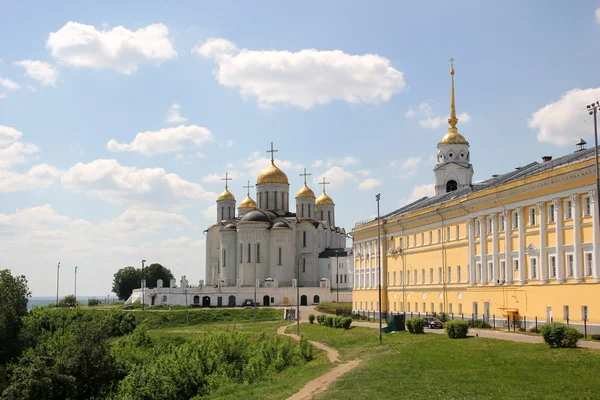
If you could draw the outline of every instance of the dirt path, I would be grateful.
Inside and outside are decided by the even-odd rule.
[[[354,360],[335,366],[333,369],[317,378],[310,381],[298,392],[287,399],[288,400],[307,400],[312,399],[315,395],[324,391],[336,380],[359,365],[362,360]],[[313,341],[308,341],[314,346],[326,352],[329,360],[331,363],[339,362],[339,352],[332,348],[321,343]],[[297,335],[285,333],[285,331],[288,327],[296,325],[294,324],[278,328],[277,334],[290,337],[294,340],[299,341],[300,339]]]

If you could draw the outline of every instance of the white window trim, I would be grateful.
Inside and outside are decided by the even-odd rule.
[[[552,223],[556,222],[555,221],[555,211],[554,213],[555,208],[554,204],[550,203],[549,205],[548,203],[547,210],[548,218],[547,222]]]
[[[554,268],[556,268],[557,268],[556,257],[556,255],[549,255],[548,260],[548,276],[553,279],[557,278],[557,271],[554,271]],[[554,263],[552,261],[553,259],[554,261]],[[554,265],[554,267],[553,268],[553,263]]]
[[[593,252],[589,251],[584,251],[584,269],[583,273],[584,277],[592,277],[593,275]],[[590,255],[592,256],[591,263],[592,263],[590,272],[588,275],[588,264],[587,266],[588,259],[588,255]]]
[[[572,201],[570,200],[566,200],[565,199],[563,208],[564,208],[563,212],[564,216],[564,220],[571,220],[573,219],[572,210]]]
[[[574,257],[574,253],[570,252],[569,253],[565,253],[565,277],[567,278],[571,278],[575,276],[575,269],[576,267]],[[572,257],[573,261],[573,266],[572,273],[570,273],[569,266],[569,256]]]
[[[537,214],[535,207],[531,207],[529,210],[529,226],[536,226],[538,225],[538,221]]]
[[[537,256],[534,256],[530,257],[530,265],[531,271],[530,269],[531,276],[530,274],[530,279],[539,279],[539,263],[538,258]],[[534,271],[533,264],[533,260],[535,260],[535,277],[534,277],[532,272]]]
[[[591,216],[592,206],[591,201],[590,204],[590,211],[588,214],[587,209],[587,202],[590,201],[590,196],[588,195],[584,195],[586,196],[582,196],[582,208],[581,212],[583,217],[587,217]]]

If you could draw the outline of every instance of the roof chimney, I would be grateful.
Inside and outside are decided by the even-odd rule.
[[[576,151],[574,152],[577,152],[585,150],[585,145],[588,143],[581,138],[580,137],[580,141],[575,145],[578,147]]]
[[[542,156],[543,163],[544,162],[548,162],[552,160],[552,156]]]

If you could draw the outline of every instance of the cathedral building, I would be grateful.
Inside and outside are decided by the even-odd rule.
[[[254,187],[248,183],[246,197],[236,206],[236,199],[229,189],[229,176],[224,177],[225,189],[217,198],[215,221],[206,231],[206,277],[196,286],[191,286],[184,275],[178,288],[173,280],[169,288],[162,287],[162,282],[158,283],[159,288],[149,289],[148,304],[195,304],[205,306],[239,306],[254,298],[255,290],[257,303],[264,305],[295,305],[299,301],[302,306],[340,299],[336,289],[351,289],[353,285],[353,258],[351,249],[346,249],[346,230],[336,225],[335,202],[326,192],[325,186],[329,183],[323,179],[323,193],[317,197],[306,181],[306,168],[303,173],[304,183],[295,194],[295,208],[290,209],[290,185],[286,173],[276,166],[272,155],[270,165],[258,175],[256,182],[256,200],[250,197],[250,188]],[[135,302],[141,295],[141,291],[135,291],[130,300]],[[342,301],[350,301],[350,292],[342,293]],[[296,299],[298,285],[301,298]],[[278,150],[270,149],[271,155]]]
[[[434,168],[435,196],[423,198],[380,217],[381,249],[377,245],[378,219],[357,223],[352,231],[355,263],[353,298],[353,310],[360,312],[373,312],[379,309],[378,280],[381,272],[383,311],[417,313],[443,312],[469,318],[475,315],[490,321],[497,318],[498,324],[525,317],[532,321],[537,317],[539,321],[566,321],[582,327],[585,322],[589,329],[600,330],[600,269],[598,256],[599,226],[594,149],[586,149],[582,140],[576,151],[556,159],[546,155],[541,161],[522,165],[509,172],[478,182],[473,182],[473,167],[470,162],[469,142],[458,132],[454,88],[454,68],[451,68],[451,102],[448,132],[437,145],[437,164]],[[381,267],[377,264],[381,252]]]

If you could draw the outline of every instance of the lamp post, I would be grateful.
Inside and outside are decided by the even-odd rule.
[[[596,201],[598,209],[598,218],[600,218],[600,171],[598,157],[598,146],[597,123],[597,112],[600,107],[600,102],[596,101],[596,102],[586,106],[589,114],[594,116],[594,133],[595,155],[596,177]],[[594,255],[595,258],[599,255]]]
[[[297,271],[296,292],[296,296],[297,296],[296,300],[297,305],[296,306],[296,310],[297,330],[297,335],[300,336],[300,316],[299,318],[300,310],[300,301],[299,288],[300,268],[300,259],[298,259],[297,262]]]
[[[77,270],[78,268],[79,267],[75,266],[74,273],[74,289],[75,303],[77,303],[77,291],[76,293],[77,287]]]
[[[145,309],[145,285],[144,268],[144,264],[146,261],[147,260],[143,260],[141,261],[142,265],[142,278],[141,282],[142,294],[142,300],[143,312]]]
[[[336,303],[339,303],[339,262],[338,258],[339,256],[337,252],[336,255]]]
[[[60,262],[58,262],[57,269],[57,288],[56,303],[56,307],[58,307],[59,303],[59,276],[60,266]]]
[[[253,304],[254,302],[253,317],[254,323],[256,323],[256,304],[257,298],[256,300],[257,292],[257,271],[256,258],[258,254],[257,249],[258,251],[258,246],[256,243],[255,248],[255,252],[254,273],[254,283],[253,281],[254,287],[254,299]]]
[[[378,289],[379,305],[378,309],[379,313],[379,341],[382,345],[382,288],[381,284],[382,276],[381,260],[380,227],[380,194],[376,194],[377,208],[377,233],[378,237],[377,242],[378,249],[377,247],[378,265],[379,269],[378,274]]]

